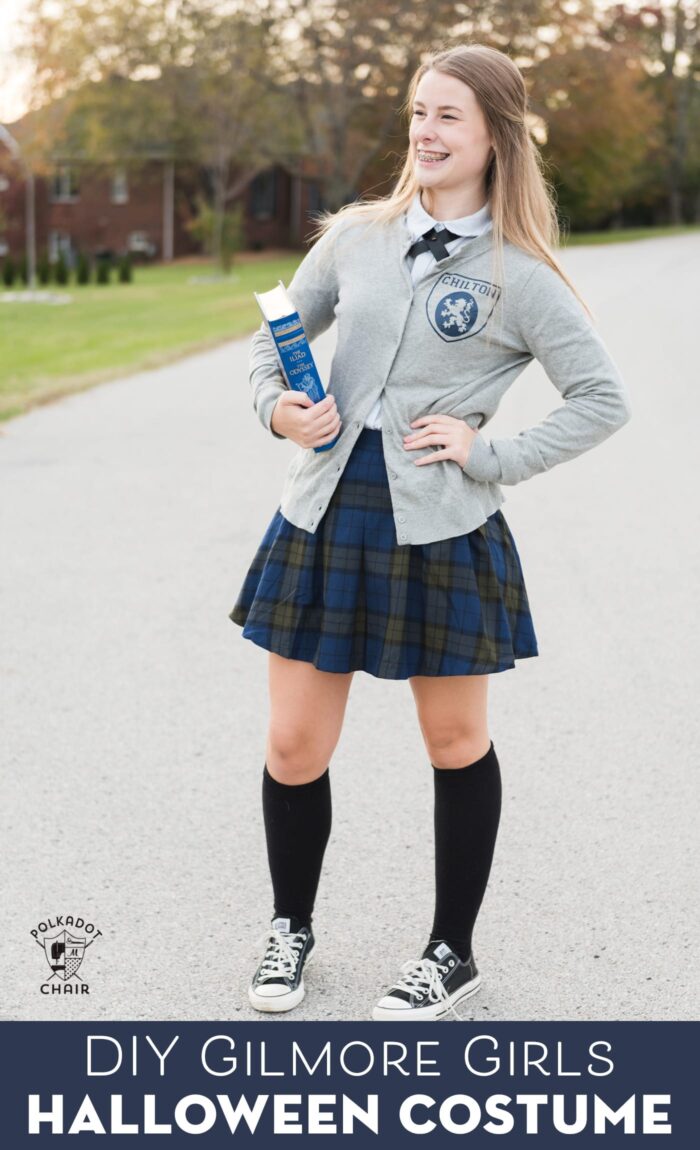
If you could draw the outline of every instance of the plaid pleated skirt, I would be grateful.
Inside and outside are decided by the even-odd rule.
[[[406,679],[412,676],[484,675],[512,668],[516,661],[539,654],[520,560],[512,534],[500,509],[470,533],[427,544],[398,546],[380,430],[362,429],[321,522],[313,534],[290,523],[278,508],[268,526],[244,580],[230,618],[242,628],[243,637],[284,657],[310,662],[322,670],[334,672],[364,671],[379,678]]]

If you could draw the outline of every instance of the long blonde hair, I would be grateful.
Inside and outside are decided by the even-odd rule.
[[[559,228],[552,187],[544,175],[542,159],[527,126],[528,97],[522,73],[505,53],[482,44],[467,44],[436,52],[418,67],[411,79],[401,113],[410,119],[417,87],[423,76],[431,70],[455,77],[471,88],[484,115],[494,148],[485,178],[487,195],[492,219],[496,275],[503,284],[503,240],[508,241],[546,263],[562,278],[590,314],[587,306],[552,253],[559,241]],[[345,205],[337,211],[321,213],[313,234],[314,239],[320,238],[337,220],[385,223],[395,219],[405,212],[421,188],[409,149],[393,191],[386,197]],[[423,189],[426,211],[430,212],[430,192]]]

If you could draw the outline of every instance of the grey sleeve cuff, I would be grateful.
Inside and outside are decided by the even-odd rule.
[[[275,406],[282,393],[286,388],[279,389],[275,388],[274,390],[265,391],[259,398],[257,404],[257,413],[261,423],[275,438],[282,439],[286,438],[272,429],[271,424],[272,417]]]
[[[467,460],[462,470],[472,479],[483,482],[499,482],[501,477],[500,466],[498,459],[492,447],[477,433],[476,437],[472,442]]]

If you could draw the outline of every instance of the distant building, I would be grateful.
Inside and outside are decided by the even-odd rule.
[[[192,169],[166,159],[153,159],[130,170],[128,165],[98,168],[64,160],[57,161],[51,176],[36,178],[36,214],[37,252],[46,253],[53,262],[61,252],[70,264],[79,251],[93,255],[100,252],[131,253],[139,257],[166,260],[198,253],[201,249],[185,226],[193,214],[196,180]],[[309,214],[321,207],[318,181],[309,176],[293,175],[278,165],[258,174],[247,185],[240,198],[244,206],[244,247],[248,249],[291,248],[301,246],[313,227]],[[25,193],[21,171],[8,154],[0,150],[0,255],[8,253],[20,257],[25,244]]]

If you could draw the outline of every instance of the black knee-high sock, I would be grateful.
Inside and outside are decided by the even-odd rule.
[[[329,770],[312,782],[298,785],[285,785],[275,780],[269,773],[265,764],[262,790],[264,819],[268,857],[274,895],[274,915],[299,919],[300,925],[310,925],[325,850],[330,833],[332,812]]]
[[[473,928],[486,888],[493,856],[501,810],[501,779],[498,759],[492,741],[489,751],[474,763],[458,769],[434,769],[434,803],[436,896],[435,911],[431,940],[441,939],[446,941],[464,962],[470,954]]]

